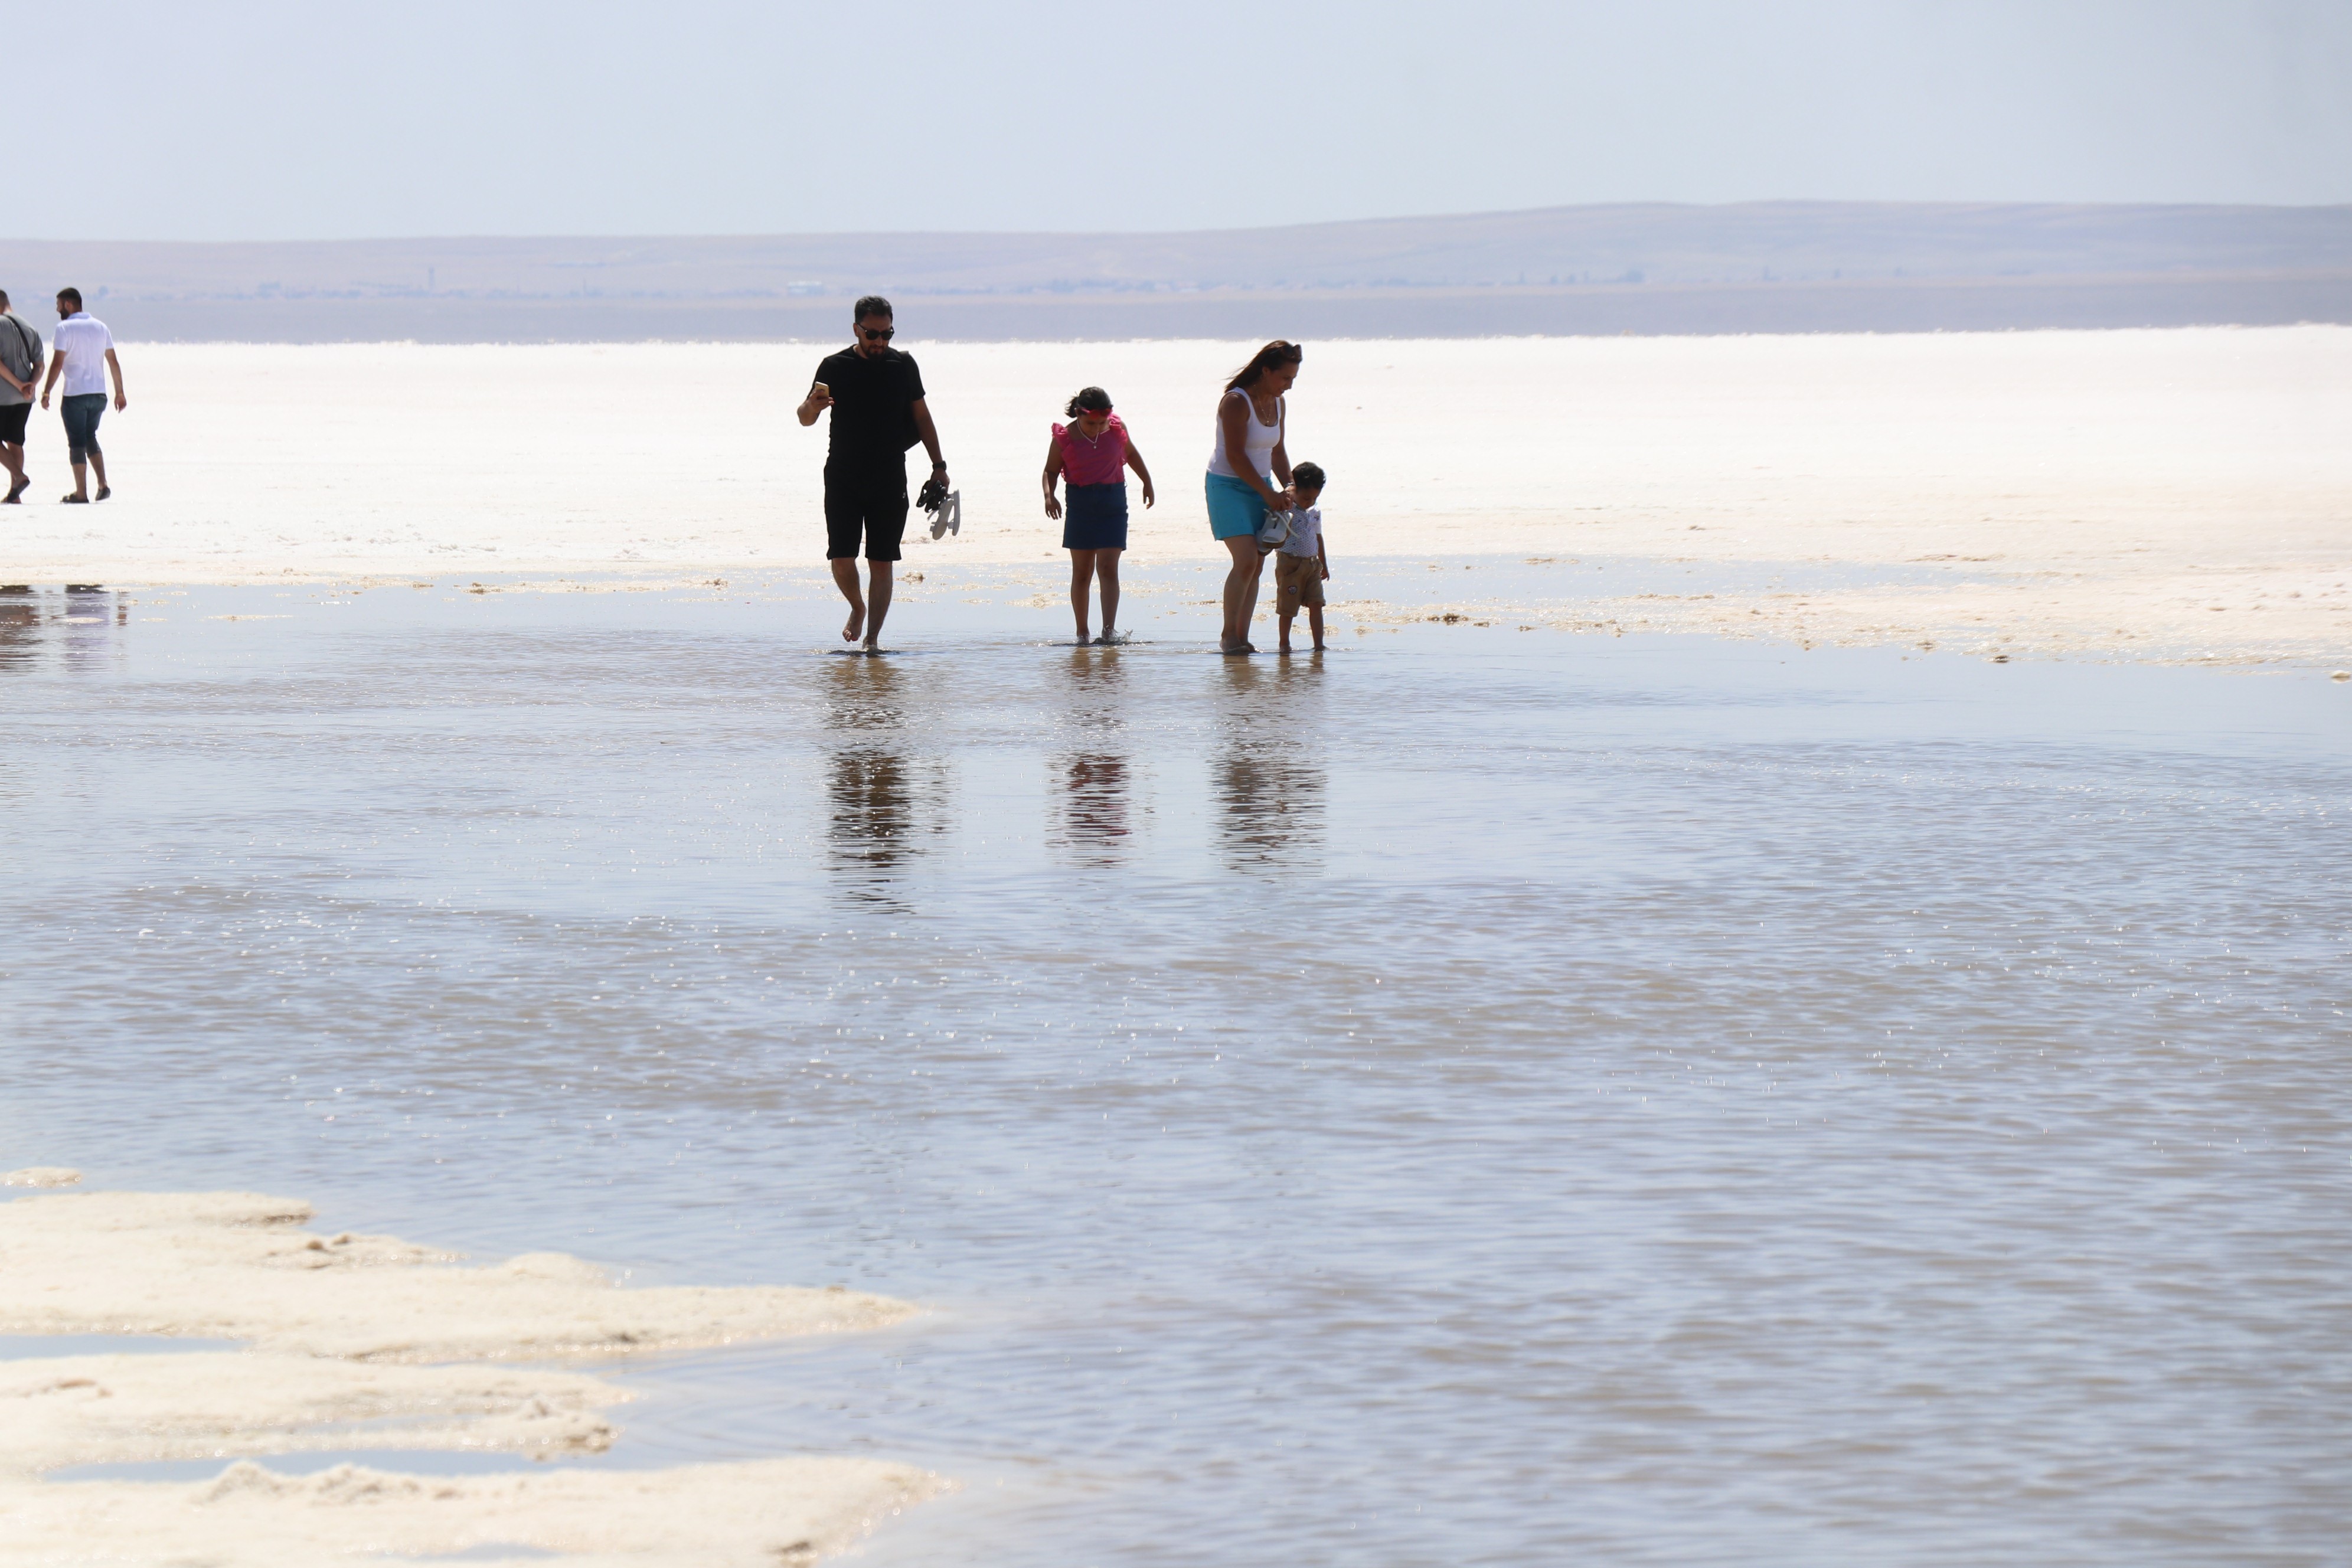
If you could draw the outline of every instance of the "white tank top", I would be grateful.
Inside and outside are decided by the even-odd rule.
[[[1282,437],[1286,413],[1286,399],[1278,398],[1276,422],[1270,426],[1260,423],[1247,394],[1244,389],[1245,425],[1245,453],[1252,473],[1270,479],[1272,451]],[[1238,479],[1244,476],[1234,467],[1227,452],[1221,399],[1212,457],[1207,469],[1211,474]]]

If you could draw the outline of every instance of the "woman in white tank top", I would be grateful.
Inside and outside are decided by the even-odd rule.
[[[1225,544],[1234,563],[1224,584],[1221,648],[1227,654],[1255,653],[1247,637],[1265,559],[1256,539],[1267,510],[1288,508],[1291,469],[1285,447],[1286,394],[1297,376],[1304,352],[1297,345],[1279,340],[1265,344],[1229,382],[1218,407],[1214,444],[1206,479],[1206,494],[1213,535]]]

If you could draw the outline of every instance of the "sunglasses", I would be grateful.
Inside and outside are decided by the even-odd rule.
[[[861,334],[866,342],[887,342],[895,336],[895,329],[887,329],[879,331],[861,329]]]

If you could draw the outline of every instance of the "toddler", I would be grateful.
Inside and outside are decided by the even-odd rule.
[[[1324,471],[1314,462],[1303,462],[1292,468],[1292,483],[1297,503],[1288,539],[1278,548],[1275,560],[1280,653],[1291,653],[1291,624],[1302,604],[1307,606],[1314,652],[1325,650],[1324,584],[1329,576],[1318,501],[1327,480]]]

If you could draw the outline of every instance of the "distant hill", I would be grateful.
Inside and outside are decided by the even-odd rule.
[[[889,293],[915,338],[1303,337],[1936,330],[2352,321],[2352,207],[1792,203],[1701,206],[1643,204],[1174,234],[890,234],[633,238],[466,238],[248,244],[16,241],[0,247],[0,281],[24,308],[72,281],[123,339],[286,341],[583,341],[838,338],[856,294]]]

